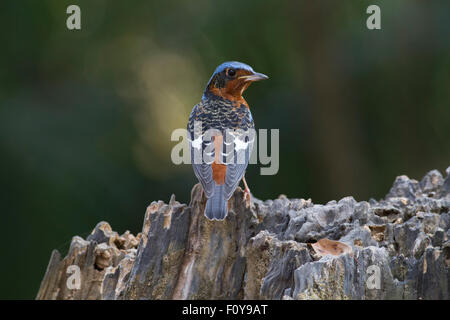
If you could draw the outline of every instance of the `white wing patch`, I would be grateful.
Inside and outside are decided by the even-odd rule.
[[[237,138],[234,140],[235,144],[235,149],[237,153],[240,150],[246,150],[248,147],[249,142],[247,142],[243,141],[238,138]]]
[[[199,136],[193,140],[188,139],[191,143],[193,148],[198,149],[196,150],[200,150],[202,146],[203,139],[203,135]]]
[[[241,150],[247,150],[249,144],[252,144],[254,140],[254,137],[253,139],[246,142],[246,141],[239,139],[239,136],[231,132],[229,134],[233,136],[233,141],[235,145],[234,148],[236,152],[240,151]],[[245,140],[245,137],[244,138]]]

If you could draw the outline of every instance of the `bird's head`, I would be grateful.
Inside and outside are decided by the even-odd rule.
[[[210,94],[218,96],[231,101],[245,101],[242,97],[243,92],[247,89],[249,85],[253,82],[269,78],[265,75],[254,71],[249,65],[239,62],[225,62],[218,66],[214,72],[207,85],[205,90],[204,97]]]

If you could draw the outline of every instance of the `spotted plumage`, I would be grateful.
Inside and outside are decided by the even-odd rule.
[[[214,128],[224,132],[227,129],[239,129],[246,130],[254,128],[254,124],[250,109],[246,105],[242,104],[239,105],[236,103],[218,96],[211,94],[207,94],[203,100],[199,104],[195,105],[189,118],[188,126],[188,130],[191,135],[194,133],[194,121],[201,121],[202,125],[202,130],[195,133],[200,135],[209,129]]]
[[[192,165],[196,176],[201,183],[208,199],[205,210],[205,215],[210,219],[224,220],[228,211],[227,202],[243,177],[247,167],[253,144],[254,124],[250,109],[242,94],[253,81],[268,79],[265,75],[254,72],[250,66],[237,62],[225,62],[216,69],[207,85],[201,101],[192,110],[187,127],[189,133]],[[249,194],[248,186],[245,191]]]

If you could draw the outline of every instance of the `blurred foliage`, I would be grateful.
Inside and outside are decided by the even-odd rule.
[[[5,0],[0,2],[0,150],[2,234],[6,242],[0,265],[2,276],[0,298],[34,298],[53,248],[58,248],[64,254],[73,235],[87,236],[98,221],[107,220],[117,232],[139,232],[146,206],[153,200],[166,200],[175,192],[179,201],[188,202],[191,188],[196,182],[191,166],[174,166],[170,160],[170,134],[174,128],[184,128],[192,106],[200,100],[206,82],[217,65],[228,60],[241,61],[270,76],[270,80],[253,85],[245,94],[258,128],[280,128],[280,170],[276,176],[260,176],[258,164],[249,168],[247,178],[254,195],[261,199],[275,198],[281,193],[291,197],[311,198],[317,203],[352,195],[358,200],[384,197],[396,175],[405,174],[418,179],[434,167],[443,172],[450,163],[450,2],[409,0],[383,1],[276,1],[262,0],[240,1],[175,0],[161,1],[21,1]],[[66,29],[67,5],[79,4],[82,12],[82,31],[70,31]],[[369,31],[366,26],[368,4],[379,4],[382,12],[382,31]]]

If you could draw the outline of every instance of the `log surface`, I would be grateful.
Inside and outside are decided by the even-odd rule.
[[[211,221],[202,215],[206,200],[200,185],[193,186],[190,205],[180,204],[173,195],[168,204],[161,201],[151,203],[145,213],[142,232],[135,236],[127,231],[120,236],[107,222],[100,222],[86,239],[75,236],[64,259],[57,249],[53,251],[36,299],[322,299],[449,299],[449,286],[450,245],[449,238],[450,214],[450,166],[445,179],[437,170],[430,171],[420,182],[400,175],[384,199],[358,202],[351,196],[322,205],[312,203],[310,199],[287,199],[284,195],[274,200],[262,201],[254,198],[248,209],[243,200],[243,192],[239,187],[229,202],[229,213],[225,221]]]

